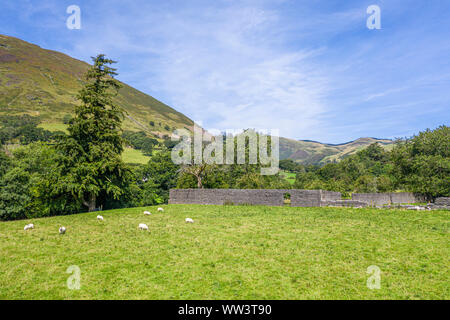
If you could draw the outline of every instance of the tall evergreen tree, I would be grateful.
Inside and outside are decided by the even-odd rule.
[[[122,160],[123,144],[121,124],[124,116],[124,111],[113,103],[113,98],[120,88],[120,84],[114,79],[116,69],[109,66],[115,62],[101,54],[93,59],[94,65],[86,72],[86,82],[84,86],[79,92],[77,97],[82,103],[76,107],[74,118],[70,120],[68,129],[69,135],[61,139],[57,147],[62,153],[61,162],[63,169],[60,187],[69,192],[92,212],[98,204],[97,200],[101,194],[103,199],[105,195],[117,199],[122,195],[131,178],[131,172]]]

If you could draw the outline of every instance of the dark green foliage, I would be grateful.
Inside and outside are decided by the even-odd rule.
[[[139,183],[143,191],[142,198],[142,205],[148,205],[167,202],[169,197],[169,190],[175,187],[176,185],[179,167],[172,162],[170,152],[162,150],[164,151],[157,152],[153,155],[147,165],[144,166]]]
[[[30,176],[28,173],[18,168],[14,168],[7,172],[2,178],[0,182],[0,220],[10,220],[23,219],[27,217],[27,206],[31,201],[31,197],[29,192]]]
[[[303,170],[303,165],[301,165],[297,163],[290,159],[284,159],[279,161],[279,168],[286,171],[295,173]]]
[[[5,144],[8,142],[12,142],[19,143],[25,145],[34,142],[41,141],[48,142],[54,140],[59,133],[53,133],[49,131],[42,128],[37,127],[40,121],[39,117],[32,117],[28,115],[21,115],[19,116],[4,116],[0,117],[0,122],[2,127],[0,129],[0,144]]]
[[[0,130],[0,146],[1,146],[6,143],[9,137],[8,133],[4,131],[1,128]]]
[[[141,131],[138,132],[126,131],[122,134],[122,136],[125,140],[126,143],[133,147],[133,148],[138,150],[142,150],[145,155],[147,155],[151,156],[154,146],[158,145],[159,144],[157,140],[153,138],[148,137],[145,132]]]
[[[11,166],[11,159],[6,155],[4,151],[0,149],[0,180],[4,174],[8,171]]]
[[[14,150],[13,156],[9,161],[9,170],[2,176],[0,173],[0,220],[7,220],[20,219],[73,213],[81,211],[81,205],[69,194],[60,193],[58,186],[61,168],[58,165],[58,155],[53,147],[47,145],[42,143],[33,143],[29,145]]]
[[[33,142],[42,141],[46,142],[50,141],[53,137],[55,135],[49,131],[42,128],[38,128],[34,126],[30,125],[25,126],[20,129],[19,133],[19,137],[21,145],[26,145]]]
[[[63,123],[65,124],[69,124],[72,118],[73,117],[69,114],[66,114],[63,118]]]
[[[163,143],[166,148],[170,150],[174,148],[173,147],[177,145],[178,142],[177,141],[173,141],[169,139],[165,139]]]
[[[434,130],[427,130],[412,138],[397,142],[392,154],[393,166],[393,175],[399,184],[407,186],[411,191],[423,194],[430,198],[438,196],[450,196],[450,128],[446,126],[442,126]]]
[[[0,118],[0,125],[3,127],[22,127],[28,125],[37,126],[41,120],[37,117],[33,117],[29,115],[25,114],[26,115],[18,115],[20,116],[12,115],[2,115]]]

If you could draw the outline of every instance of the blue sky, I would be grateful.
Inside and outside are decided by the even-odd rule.
[[[103,52],[118,62],[119,79],[179,110],[209,129],[240,129],[244,128],[279,129],[281,136],[338,143],[362,137],[391,138],[409,136],[421,130],[449,124],[450,94],[450,1],[371,0],[367,1],[306,0],[240,1],[222,0],[188,1],[74,1],[48,1],[2,0],[0,4],[0,33],[17,37],[49,49],[60,51],[84,61],[90,61],[90,57]],[[66,8],[73,3],[81,8],[81,30],[66,29]],[[373,3],[381,8],[381,30],[368,30],[366,8]]]

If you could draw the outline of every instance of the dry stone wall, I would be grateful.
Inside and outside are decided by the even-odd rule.
[[[170,189],[169,204],[213,204],[217,205],[230,204],[246,204],[257,205],[280,206],[284,205],[284,194],[290,194],[291,206],[302,207],[319,207],[327,201],[337,200],[341,198],[340,192],[333,192],[318,190],[279,189]]]
[[[287,191],[276,189],[199,189],[170,189],[169,204],[214,204],[218,205],[229,204],[247,204],[258,205],[281,206],[283,205],[284,194]]]
[[[435,199],[435,202],[429,205],[431,209],[443,209],[450,210],[450,197],[439,197]]]
[[[425,198],[421,196],[408,192],[401,192],[397,193],[352,193],[352,200],[354,200],[367,203],[370,206],[379,206],[391,204],[414,203],[426,202]]]
[[[339,207],[344,207],[361,208],[366,207],[369,205],[367,203],[356,200],[353,200],[345,199],[343,200],[338,200],[328,201],[322,202],[322,206]]]

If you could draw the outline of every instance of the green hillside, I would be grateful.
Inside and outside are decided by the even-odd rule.
[[[48,50],[13,37],[0,35],[0,114],[29,114],[33,116],[39,116],[45,125],[58,127],[65,115],[72,112],[74,105],[78,102],[73,98],[82,85],[83,75],[89,66],[87,63],[72,58],[59,52]],[[191,120],[179,112],[150,96],[124,84],[115,100],[116,103],[124,108],[128,114],[124,124],[124,130],[144,130],[159,136],[166,134],[176,128],[185,127],[189,128],[193,125]],[[152,120],[155,126],[149,125]]]
[[[314,141],[300,140],[296,140],[284,138],[280,138],[280,159],[291,159],[302,164],[324,164],[330,162],[338,161],[376,142],[386,148],[391,148],[393,144],[391,140],[371,138],[360,138],[356,140],[338,145],[326,144]]]

